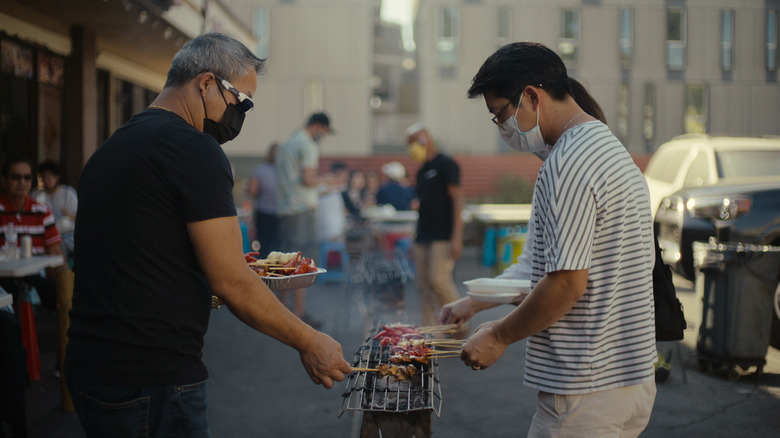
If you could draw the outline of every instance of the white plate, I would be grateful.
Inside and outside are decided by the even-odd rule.
[[[530,280],[507,279],[479,278],[462,283],[468,288],[468,295],[476,301],[496,303],[510,303],[516,298],[521,295],[530,293],[531,289]]]

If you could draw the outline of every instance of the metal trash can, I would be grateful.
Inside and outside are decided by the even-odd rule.
[[[694,265],[697,270],[695,285],[697,295],[702,302],[702,314],[697,343],[697,352],[700,368],[705,371],[711,365],[727,368],[729,378],[735,380],[741,375],[736,367],[746,370],[753,366],[757,367],[756,375],[762,374],[769,343],[773,313],[773,297],[780,267],[780,247],[740,243],[694,242]]]

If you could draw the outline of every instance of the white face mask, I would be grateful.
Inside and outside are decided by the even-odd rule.
[[[518,151],[535,153],[543,159],[549,156],[549,152],[539,128],[539,121],[540,107],[537,111],[537,122],[535,127],[528,131],[524,132],[520,131],[517,121],[516,115],[522,101],[523,93],[521,95],[515,115],[513,115],[502,124],[498,129],[502,138],[509,146]]]

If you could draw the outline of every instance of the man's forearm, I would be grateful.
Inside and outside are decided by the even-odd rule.
[[[563,317],[585,293],[587,281],[587,270],[580,271],[561,271],[549,274],[543,278],[517,308],[498,322],[494,327],[497,338],[508,345],[526,338],[548,328]]]
[[[300,351],[315,333],[313,329],[298,319],[290,310],[285,307],[255,274],[251,271],[250,276],[255,276],[257,279],[248,279],[234,285],[235,290],[231,293],[220,296],[233,314],[246,324],[275,339]],[[257,280],[262,284],[256,284]]]

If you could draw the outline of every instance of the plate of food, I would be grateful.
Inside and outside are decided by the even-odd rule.
[[[268,254],[266,259],[256,259],[257,253],[248,253],[244,255],[249,266],[262,277],[267,286],[274,292],[286,290],[302,289],[311,286],[319,274],[326,272],[326,269],[318,268],[312,259],[302,256],[301,252],[285,253],[275,251]]]
[[[496,303],[509,303],[521,295],[530,293],[531,289],[531,280],[511,279],[480,278],[462,282],[468,289],[468,294],[472,299],[476,301]]]

